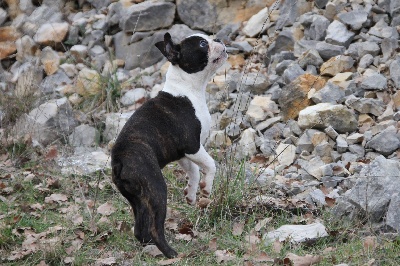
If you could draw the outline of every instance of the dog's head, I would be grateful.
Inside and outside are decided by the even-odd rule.
[[[213,73],[226,61],[227,57],[226,49],[223,43],[217,39],[212,39],[205,35],[201,34],[195,34],[188,37],[178,44],[174,44],[168,31],[164,36],[164,40],[155,44],[156,46],[172,65],[177,66],[185,72],[189,74],[200,73],[200,72]]]

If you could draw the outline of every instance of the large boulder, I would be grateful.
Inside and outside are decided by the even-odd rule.
[[[259,11],[267,6],[269,6],[275,1],[267,0],[262,0],[246,1],[243,5],[243,1],[225,1],[203,0],[177,0],[176,2],[178,15],[181,20],[192,29],[199,29],[208,32],[217,32],[225,25],[229,23],[246,21]]]

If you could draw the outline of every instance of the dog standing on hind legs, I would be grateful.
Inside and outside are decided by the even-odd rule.
[[[201,195],[209,198],[216,169],[214,161],[210,155],[204,149],[203,145],[210,129],[211,119],[206,102],[205,88],[207,84],[218,69],[226,61],[227,57],[225,46],[217,39],[211,39],[205,35],[199,34],[191,35],[178,44],[173,42],[169,33],[165,33],[163,41],[154,44],[171,63],[166,75],[166,80],[163,90],[154,98],[147,101],[132,115],[123,128],[114,145],[111,152],[111,160],[113,181],[124,196],[132,206],[135,218],[134,235],[143,244],[154,243],[166,257],[171,258],[177,256],[177,252],[169,246],[165,238],[164,228],[167,206],[167,187],[161,170],[166,164],[177,160],[189,178],[188,183],[184,191],[186,201],[193,206],[196,202],[196,194],[199,184]],[[200,166],[204,172],[204,177],[200,183]]]

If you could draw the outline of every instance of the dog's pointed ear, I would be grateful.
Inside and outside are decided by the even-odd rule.
[[[155,45],[168,60],[169,61],[173,64],[177,64],[180,58],[180,46],[173,43],[172,38],[171,40],[171,36],[167,31],[164,36],[164,41],[157,42]]]

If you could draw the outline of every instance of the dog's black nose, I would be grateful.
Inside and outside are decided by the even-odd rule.
[[[216,38],[217,39],[212,40],[216,42],[222,43],[222,41],[221,40]]]

